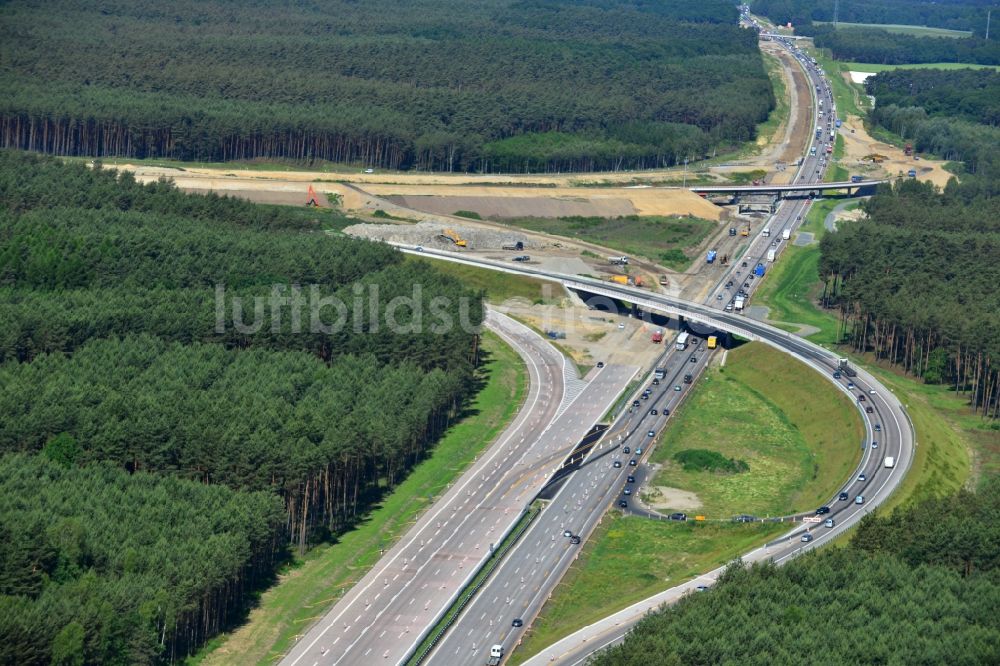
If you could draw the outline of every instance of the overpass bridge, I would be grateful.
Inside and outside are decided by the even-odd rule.
[[[888,183],[888,180],[864,180],[856,182],[849,181],[797,184],[724,185],[707,185],[690,187],[690,191],[700,194],[732,194],[738,196],[744,194],[769,194],[781,196],[793,193],[802,193],[847,190],[849,195],[865,189],[873,189],[878,185]]]

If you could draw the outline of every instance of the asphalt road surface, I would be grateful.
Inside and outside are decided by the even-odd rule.
[[[444,613],[495,544],[514,526],[524,506],[545,483],[546,476],[563,457],[566,448],[583,436],[634,376],[637,369],[613,365],[571,391],[566,379],[576,380],[570,363],[549,344],[530,329],[491,310],[487,324],[516,349],[528,365],[531,386],[523,410],[498,440],[350,591],[302,637],[281,663],[289,665],[400,663],[413,650],[424,632]]]

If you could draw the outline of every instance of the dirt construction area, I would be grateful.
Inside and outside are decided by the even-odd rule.
[[[869,135],[859,117],[850,115],[839,132],[844,139],[844,154],[839,164],[853,174],[876,178],[889,178],[906,177],[908,170],[916,170],[918,179],[929,181],[940,187],[944,187],[953,175],[943,168],[944,162],[906,156],[903,150],[891,145],[877,141]],[[881,163],[875,163],[871,157],[884,158]]]

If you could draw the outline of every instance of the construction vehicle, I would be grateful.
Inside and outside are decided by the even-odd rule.
[[[621,256],[619,257],[608,257],[608,262],[612,265],[628,265],[629,261],[627,256]]]
[[[745,228],[741,229],[740,233],[741,237],[748,237],[750,233],[751,229],[750,225],[748,223]]]
[[[502,246],[502,250],[521,251],[524,249],[524,245],[522,241],[518,241],[510,243],[504,243]]]
[[[707,349],[716,349],[718,342],[717,336],[709,336],[707,340]]]
[[[912,156],[913,152],[913,149],[912,144],[907,143],[909,144],[905,144],[904,150],[904,154],[907,156]]]
[[[307,193],[307,200],[306,205],[312,207],[319,207],[319,203],[318,196],[315,191],[312,185],[309,185]]]
[[[662,286],[667,286],[668,284],[668,279],[667,275],[663,274],[662,273],[659,277],[659,284]]]
[[[658,329],[653,332],[651,337],[651,341],[655,344],[662,343],[664,335],[662,329]]]
[[[851,175],[850,179],[852,183],[858,183],[862,182],[863,178],[862,176],[858,175]]]
[[[878,154],[873,153],[866,156],[862,159],[865,160],[870,161],[875,164],[881,164],[888,158],[884,155]]]
[[[611,275],[608,280],[624,286],[630,286],[643,287],[643,282],[641,276],[631,277],[633,276],[619,275]]]
[[[463,239],[454,231],[450,229],[444,229],[439,236],[451,241],[455,245],[459,247],[467,247],[467,241]]]
[[[721,265],[724,266],[728,266],[729,264],[729,255],[727,254],[723,255],[720,261]]]

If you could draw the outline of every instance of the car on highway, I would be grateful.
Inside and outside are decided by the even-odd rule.
[[[656,408],[652,408],[650,411],[650,415],[654,416],[658,415],[658,411]]]
[[[877,449],[878,447],[878,441],[872,441],[871,446],[872,449]]]
[[[699,585],[695,588],[697,592],[704,592],[708,590],[708,587],[705,585]]]
[[[733,310],[733,305],[732,303],[728,303],[725,307],[725,311],[730,312]]]
[[[568,530],[564,530],[563,532],[563,536],[567,538],[572,537],[573,535],[572,531]]]
[[[866,474],[862,473],[861,475],[860,473],[857,479],[858,482],[866,482],[867,480]]]
[[[819,507],[816,511],[816,515],[824,515],[830,513],[831,510],[829,506],[823,506]]]
[[[636,447],[635,452],[636,455],[641,455],[643,450],[642,447]]]
[[[833,518],[829,518],[825,520],[824,525],[827,528],[833,528],[836,524],[834,519]]]
[[[518,628],[523,626],[523,620],[520,618],[514,618],[512,622],[512,627]]]
[[[847,387],[849,390],[853,390],[855,387],[854,383],[849,381],[847,385]]]
[[[733,522],[742,523],[749,523],[754,522],[758,519],[754,516],[746,514],[742,514],[733,517]]]
[[[842,376],[840,371],[834,371],[833,374],[833,378],[836,379],[840,379],[841,377]]]
[[[871,395],[876,395],[876,391],[873,389],[869,389],[868,393]]]
[[[624,447],[623,448],[623,453],[628,454],[632,451],[631,450],[630,447],[626,446]]]
[[[599,361],[596,365],[597,368],[603,368],[605,367],[605,363],[603,361]]]
[[[624,499],[623,499],[618,502],[618,506],[621,508],[628,508],[628,502]]]
[[[621,461],[619,460],[615,460],[613,464],[613,467],[616,468],[621,468],[622,466]]]
[[[865,408],[866,413],[874,413],[874,408],[870,405]]]
[[[629,464],[629,466],[637,466],[637,460],[633,458],[634,459],[630,459]]]
[[[697,361],[697,360],[696,356],[693,355],[689,357],[689,362],[692,363],[696,363]]]
[[[571,537],[570,542],[572,544],[577,545],[581,543],[581,537],[575,535]]]
[[[674,390],[676,392],[680,392],[682,389],[683,388],[679,385],[675,385]]]
[[[807,543],[812,541],[813,539],[813,535],[807,532],[808,533],[804,533],[801,537],[801,541]]]
[[[718,294],[717,296],[717,300],[723,300],[723,296],[722,294]]]
[[[855,499],[855,504],[859,505],[864,504],[865,499],[863,495],[857,495]]]
[[[416,246],[415,249],[415,251],[419,252],[423,252],[424,250],[425,249],[421,246]]]
[[[840,492],[838,496],[838,500],[841,501],[846,501],[850,498],[847,492]]]
[[[652,382],[652,383],[654,386],[658,386],[660,384],[660,380],[658,378],[654,378]]]
[[[637,407],[640,405],[640,401],[638,400],[634,400],[632,404],[633,407]]]
[[[627,483],[634,483],[635,481],[635,477],[631,474],[627,476]]]
[[[858,396],[858,400],[859,402],[863,402],[867,399],[866,398],[863,394]]]
[[[685,513],[676,512],[669,515],[669,519],[673,521],[685,521],[688,519]]]
[[[623,490],[623,494],[627,496],[630,495],[631,495],[631,488],[630,488],[626,486]]]
[[[877,423],[875,425],[874,423],[873,430],[876,432],[880,432],[881,430],[881,425]]]
[[[647,436],[649,437],[653,437],[655,436],[655,432],[654,430],[650,430],[647,432]]]

